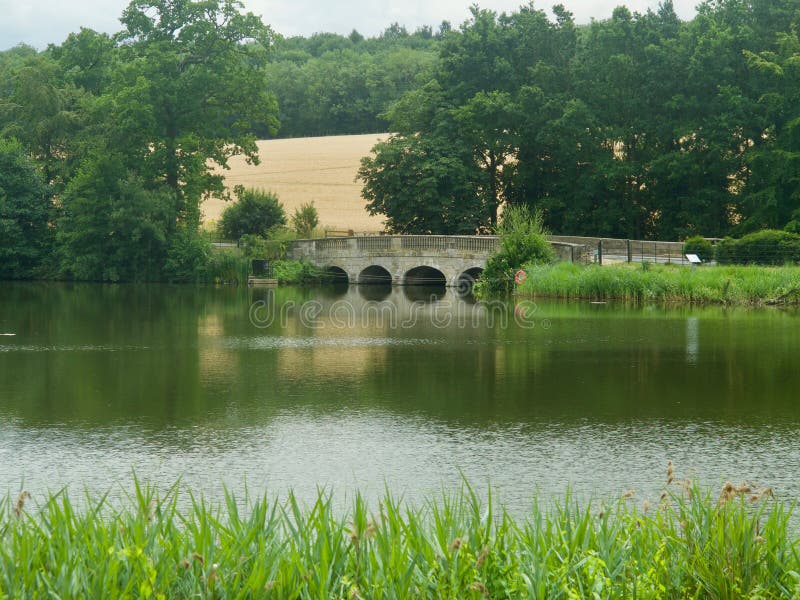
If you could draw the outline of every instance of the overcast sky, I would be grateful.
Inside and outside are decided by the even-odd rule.
[[[422,25],[437,26],[443,20],[449,20],[454,26],[461,23],[469,16],[468,8],[473,0],[363,0],[358,2],[341,0],[245,0],[246,9],[260,15],[276,31],[284,35],[307,35],[322,31],[347,34],[354,28],[368,36],[377,35],[395,20],[412,31]],[[81,26],[110,33],[120,30],[118,19],[129,0],[0,0],[0,49],[6,49],[23,42],[41,49],[49,43],[61,43],[70,32],[77,31]],[[578,22],[588,22],[591,18],[604,19],[609,18],[614,7],[623,3],[632,10],[642,12],[657,6],[659,0],[560,0],[575,16]],[[516,10],[523,2],[517,0],[483,0],[479,5],[499,12]],[[674,0],[676,11],[681,18],[690,19],[695,13],[694,8],[699,0]],[[548,8],[559,0],[535,3],[537,7]]]

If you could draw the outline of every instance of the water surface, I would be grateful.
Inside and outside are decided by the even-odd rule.
[[[484,305],[443,290],[400,288],[256,289],[3,283],[0,287],[0,333],[16,334],[0,337],[0,485],[14,494],[22,487],[36,493],[62,488],[116,493],[130,482],[132,472],[166,487],[179,479],[188,487],[217,499],[224,487],[283,495],[290,487],[308,500],[319,486],[328,486],[343,495],[357,488],[373,496],[387,488],[412,500],[458,485],[463,475],[480,488],[491,483],[512,511],[525,511],[536,494],[562,498],[568,486],[581,494],[613,499],[632,487],[640,500],[660,494],[667,460],[714,488],[727,479],[769,485],[784,499],[800,498],[799,315],[787,311],[648,307],[517,301]]]

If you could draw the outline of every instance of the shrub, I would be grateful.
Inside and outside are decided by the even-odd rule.
[[[758,264],[773,265],[800,261],[800,235],[786,231],[774,230],[764,230],[744,236],[737,240],[726,238],[717,245],[716,259],[721,264]]]
[[[684,241],[684,254],[695,254],[704,262],[712,261],[714,257],[714,247],[709,240],[706,239],[701,236],[693,236]]]
[[[280,284],[303,284],[310,283],[321,280],[323,274],[309,263],[297,261],[276,261],[272,264],[273,268],[273,274]]]
[[[319,218],[317,210],[312,202],[302,204],[296,209],[292,219],[292,224],[299,237],[304,238],[310,238],[314,230],[319,224]]]
[[[513,277],[514,271],[528,264],[540,264],[554,262],[555,254],[546,236],[541,213],[536,212],[532,215],[527,206],[511,206],[504,211],[502,220],[498,230],[500,240],[499,249],[488,261],[477,290],[500,291],[509,288]]]
[[[248,259],[235,249],[233,250],[221,249],[216,251],[211,252],[205,271],[204,280],[209,283],[217,283],[236,284],[246,282],[249,272],[249,263]]]
[[[203,280],[211,253],[211,245],[206,237],[199,232],[189,227],[181,226],[173,233],[169,245],[164,270],[164,275],[168,281],[176,283],[195,283]]]
[[[223,211],[219,224],[222,235],[228,239],[239,239],[244,235],[248,234],[266,237],[273,228],[287,224],[285,212],[278,198],[274,193],[261,190],[247,189],[238,185],[234,190],[238,200]]]

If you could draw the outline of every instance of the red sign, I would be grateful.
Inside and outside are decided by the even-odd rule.
[[[520,285],[525,281],[527,277],[527,273],[524,270],[520,269],[515,274],[515,280],[516,284]]]

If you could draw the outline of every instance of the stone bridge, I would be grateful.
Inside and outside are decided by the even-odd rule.
[[[295,260],[304,260],[319,268],[325,269],[337,280],[360,284],[377,283],[397,285],[442,285],[459,287],[470,286],[478,278],[485,267],[487,259],[493,254],[499,244],[497,236],[489,236],[387,235],[374,236],[331,238],[294,241],[288,249],[288,257]],[[551,241],[559,259],[577,262],[585,259],[586,246],[577,244]]]

